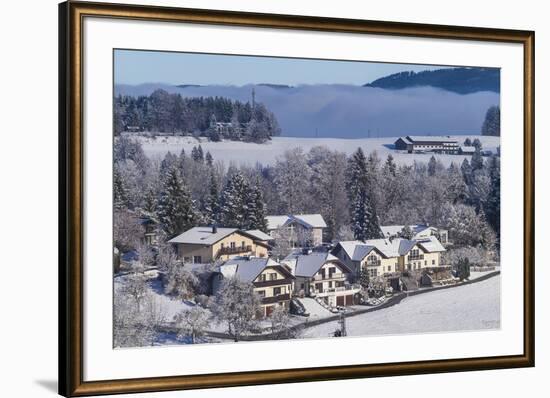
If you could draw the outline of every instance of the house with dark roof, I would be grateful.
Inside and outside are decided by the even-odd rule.
[[[236,278],[240,281],[247,283],[251,283],[254,287],[254,292],[260,296],[261,300],[261,317],[269,316],[277,306],[281,306],[288,310],[292,294],[294,278],[289,269],[269,258],[236,258],[225,261],[223,264],[219,265],[212,278],[212,290],[214,294],[221,288],[224,279],[231,278]]]
[[[175,237],[168,242],[175,245],[178,258],[184,262],[201,263],[208,263],[219,260],[226,260],[235,257],[242,256],[267,257],[270,246],[267,242],[258,238],[257,234],[253,234],[234,228],[205,227],[194,227]]]
[[[356,304],[356,296],[360,291],[360,286],[350,283],[350,279],[352,272],[345,264],[336,257],[327,252],[313,252],[306,250],[290,254],[281,263],[289,268],[295,278],[294,287],[295,294],[317,298],[324,301],[328,306],[344,306]]]
[[[409,135],[407,136],[398,138],[394,144],[395,150],[405,150],[409,153],[422,152],[431,152],[449,154],[457,154],[459,150],[459,145],[457,140],[447,136],[413,136]]]
[[[409,240],[400,238],[386,239],[377,239],[362,241],[345,241],[339,242],[331,253],[338,258],[352,270],[355,278],[359,277],[361,270],[366,270],[371,278],[392,276],[407,271],[415,271],[427,268],[437,268],[441,266],[441,254],[445,249],[434,235],[416,240]]]
[[[321,214],[298,214],[294,215],[271,215],[266,217],[269,235],[275,238],[282,234],[289,240],[290,246],[295,248],[300,247],[309,247],[321,245],[323,242],[323,232],[327,225]]]

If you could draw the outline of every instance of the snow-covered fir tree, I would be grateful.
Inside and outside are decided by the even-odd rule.
[[[207,151],[205,157],[205,161],[208,166],[212,167],[213,165],[213,157],[209,151]]]
[[[156,211],[157,205],[157,196],[155,191],[154,188],[150,187],[146,192],[143,203],[143,210],[150,214],[154,215]]]
[[[472,156],[470,164],[471,166],[472,172],[474,172],[483,168],[483,158],[481,153],[481,149],[477,146],[476,148],[473,155]]]
[[[210,173],[209,186],[209,190],[208,195],[204,202],[203,211],[203,218],[206,223],[210,225],[217,225],[220,221],[220,197],[218,189],[218,182],[214,173]]]
[[[500,106],[491,106],[487,111],[482,127],[481,131],[482,135],[491,136],[500,136]]]
[[[267,233],[267,224],[265,204],[259,180],[257,178],[254,185],[249,187],[246,197],[246,215],[245,228],[251,230],[259,230]]]
[[[436,167],[437,163],[435,157],[432,155],[429,160],[428,165],[428,175],[431,177],[435,176],[436,172]]]
[[[114,209],[121,209],[128,208],[128,194],[127,190],[126,185],[117,167],[114,167],[113,176],[113,191]]]
[[[398,234],[398,236],[404,239],[410,240],[412,239],[414,235],[413,231],[409,225],[407,223]]]
[[[179,171],[174,167],[169,170],[164,183],[157,209],[159,220],[167,234],[171,236],[184,232],[193,226],[196,219],[196,215],[193,202],[187,186],[180,176]]]
[[[384,173],[391,176],[395,177],[396,175],[397,166],[392,155],[391,156],[391,152],[387,157],[386,161],[384,165]]]
[[[363,240],[381,238],[382,236],[377,215],[369,193],[369,174],[367,160],[361,148],[358,148],[348,161],[348,166],[346,172],[346,185],[350,206],[350,210],[351,226],[356,239]]]
[[[499,236],[500,232],[500,164],[498,156],[492,156],[489,162],[489,175],[491,188],[485,205],[485,212],[488,222]]]
[[[247,206],[247,202],[249,190],[249,185],[242,173],[237,171],[228,179],[227,183],[222,192],[220,202],[220,220],[223,226],[237,228],[246,228],[247,224],[247,215],[248,211]]]
[[[204,155],[203,150],[200,144],[198,146],[194,146],[191,153],[191,158],[196,162],[200,162],[201,164],[204,160]]]

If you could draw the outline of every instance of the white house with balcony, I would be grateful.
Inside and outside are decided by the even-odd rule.
[[[441,254],[445,249],[434,235],[416,240],[409,240],[400,238],[367,240],[363,241],[345,241],[339,242],[332,252],[342,262],[351,270],[356,279],[359,277],[361,270],[366,270],[371,278],[393,276],[408,271],[418,271],[428,268],[440,268],[441,264]]]
[[[289,241],[290,246],[295,248],[300,247],[308,247],[321,245],[323,242],[323,231],[328,227],[321,214],[296,214],[294,215],[272,215],[266,216],[268,233],[272,238],[281,238],[283,234]]]
[[[294,291],[295,295],[312,297],[322,300],[329,306],[346,306],[356,304],[356,296],[361,290],[359,285],[350,283],[351,271],[345,264],[336,257],[327,252],[321,252],[301,251],[289,255],[281,263],[288,267],[295,278],[294,285]]]

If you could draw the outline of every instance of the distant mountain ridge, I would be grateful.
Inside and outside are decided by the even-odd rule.
[[[373,87],[393,90],[425,86],[429,86],[461,94],[468,94],[485,91],[500,93],[500,70],[496,68],[451,68],[447,69],[430,70],[419,72],[414,72],[410,71],[397,73],[377,79],[370,83],[364,85],[364,87]]]

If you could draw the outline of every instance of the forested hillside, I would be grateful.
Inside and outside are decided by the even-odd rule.
[[[115,97],[114,128],[115,136],[125,131],[134,132],[150,132],[183,135],[205,136],[216,142],[222,139],[238,140],[256,142],[263,142],[280,133],[279,125],[273,113],[269,111],[263,103],[257,103],[243,102],[222,97],[184,97],[178,93],[171,93],[158,89],[148,96],[127,96],[119,95]]]
[[[413,87],[428,86],[439,88],[461,94],[466,94],[484,91],[500,93],[500,70],[495,68],[451,68],[445,69],[431,70],[419,72],[414,72],[410,71],[393,74],[376,80],[364,86],[369,87],[375,87],[389,89],[401,89]]]

